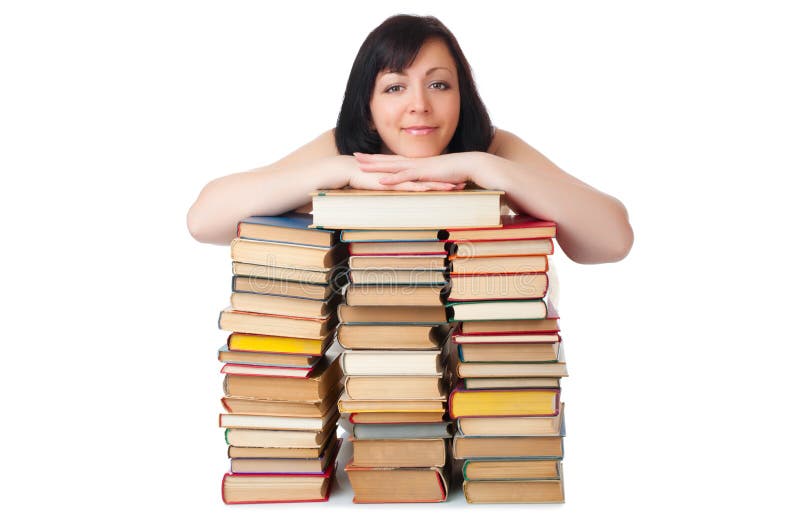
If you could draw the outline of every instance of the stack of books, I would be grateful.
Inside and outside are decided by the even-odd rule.
[[[364,231],[342,230],[342,240],[349,245],[349,279],[344,304],[339,307],[338,339],[344,349],[341,357],[345,380],[345,389],[339,403],[340,412],[349,419],[348,429],[352,433],[353,459],[345,468],[354,491],[354,503],[391,502],[439,502],[447,499],[451,425],[444,418],[450,386],[449,370],[442,350],[451,330],[444,313],[443,293],[447,285],[445,272],[447,255],[444,242],[438,239],[438,231]]]
[[[222,494],[225,503],[327,501],[333,481],[337,453],[341,444],[336,434],[339,415],[336,405],[342,386],[342,375],[338,358],[326,354],[333,340],[346,256],[335,231],[309,229],[310,215],[289,214],[278,217],[252,217],[240,222],[236,239],[231,244],[233,271],[231,306],[220,313],[219,328],[231,332],[226,345],[218,350],[224,381],[223,413],[218,417],[229,447],[232,471],[223,477]]]
[[[564,501],[561,462],[563,455],[563,405],[560,399],[560,378],[567,375],[555,306],[544,299],[548,289],[548,257],[553,251],[554,224],[521,216],[503,217],[503,227],[448,231],[448,240],[451,245],[451,286],[447,306],[448,320],[459,323],[453,335],[451,355],[456,362],[457,375],[462,380],[450,395],[450,417],[458,422],[453,444],[454,458],[463,460],[464,494],[469,503],[555,503]]]

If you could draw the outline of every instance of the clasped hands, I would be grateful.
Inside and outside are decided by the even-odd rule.
[[[463,189],[472,178],[469,174],[470,153],[457,153],[428,157],[412,158],[396,155],[354,153],[354,157],[358,170],[350,179],[350,187],[359,189],[380,190],[396,190],[420,192],[427,191],[450,191]]]

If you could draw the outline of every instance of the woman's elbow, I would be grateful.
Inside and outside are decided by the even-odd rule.
[[[623,204],[617,200],[615,200],[617,204],[617,211],[615,216],[617,227],[614,238],[609,242],[608,255],[606,262],[618,262],[625,258],[629,253],[632,248],[634,240],[634,233],[631,225],[629,221],[627,210]]]

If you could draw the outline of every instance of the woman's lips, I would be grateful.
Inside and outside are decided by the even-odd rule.
[[[416,135],[414,136],[422,135],[426,135],[434,131],[437,127],[414,126],[416,127],[403,128],[403,131],[411,135]]]

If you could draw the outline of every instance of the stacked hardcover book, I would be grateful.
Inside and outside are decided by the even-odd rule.
[[[345,304],[340,305],[338,339],[344,349],[341,358],[345,379],[345,389],[339,402],[340,413],[348,418],[347,427],[352,434],[353,458],[346,468],[354,493],[354,502],[439,502],[447,499],[450,438],[450,423],[444,419],[450,379],[443,348],[450,332],[442,297],[447,284],[445,243],[437,238],[438,231],[394,231],[344,230],[341,238],[349,247],[349,283],[345,295]]]
[[[455,459],[463,460],[464,492],[468,503],[554,503],[564,501],[561,467],[563,452],[563,406],[560,400],[560,378],[567,375],[555,306],[544,299],[548,290],[548,257],[553,251],[554,224],[519,216],[503,217],[503,227],[449,231],[451,272],[451,286],[447,306],[448,319],[459,323],[452,337],[452,355],[461,381],[450,395],[450,417],[458,422],[453,448]]]
[[[222,494],[225,503],[326,501],[332,485],[337,453],[341,444],[336,434],[339,414],[335,403],[343,385],[339,360],[326,354],[333,340],[346,256],[335,231],[309,229],[310,215],[290,214],[279,217],[251,217],[239,223],[237,239],[232,242],[233,275],[231,306],[220,313],[219,328],[231,332],[226,345],[218,350],[224,381],[223,413],[218,417],[229,447],[232,471],[223,477]]]

